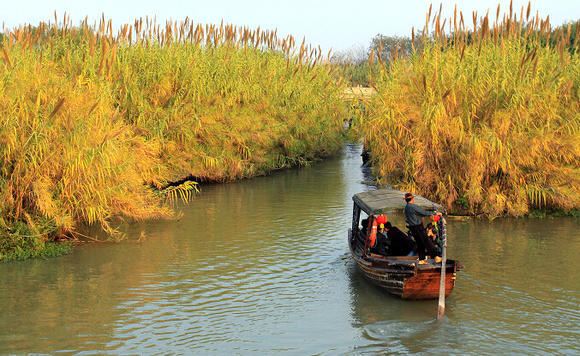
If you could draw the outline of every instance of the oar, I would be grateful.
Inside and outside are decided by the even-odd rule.
[[[446,249],[447,241],[446,226],[446,222],[442,215],[441,217],[442,221],[441,225],[442,243],[442,259],[440,283],[439,296],[438,306],[437,319],[443,318],[445,311],[445,287],[446,265]]]

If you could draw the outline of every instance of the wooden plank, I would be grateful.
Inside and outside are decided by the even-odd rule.
[[[440,273],[433,271],[428,272],[419,273],[415,276],[405,281],[405,285],[403,289],[403,298],[410,299],[436,299],[439,295]],[[446,273],[445,288],[445,295],[448,296],[452,291],[455,285],[456,273]]]

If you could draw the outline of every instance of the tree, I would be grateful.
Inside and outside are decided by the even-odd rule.
[[[378,34],[372,38],[369,52],[380,55],[380,59],[386,63],[387,63],[394,59],[395,57],[408,56],[412,54],[412,41],[410,37],[396,36],[389,36]],[[419,48],[419,41],[415,39],[415,47]]]

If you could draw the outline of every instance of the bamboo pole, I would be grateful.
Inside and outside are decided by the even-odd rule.
[[[446,252],[447,242],[446,223],[445,219],[441,216],[442,222],[441,226],[442,226],[441,230],[443,242],[442,251],[441,273],[440,282],[439,296],[437,316],[438,320],[442,319],[445,313],[445,288],[446,266]]]

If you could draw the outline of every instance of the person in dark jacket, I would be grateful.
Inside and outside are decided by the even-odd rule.
[[[414,253],[415,245],[414,241],[408,236],[399,229],[391,224],[390,222],[387,222],[385,226],[386,235],[390,243],[390,249],[389,254],[393,256],[409,256]]]
[[[440,256],[442,252],[442,242],[437,229],[435,225],[433,223],[429,223],[426,227],[426,231],[427,235],[432,241],[437,250],[437,255]]]
[[[362,236],[366,237],[367,233],[368,222],[368,218],[361,220],[361,232]]]
[[[417,252],[419,256],[420,262],[422,264],[426,263],[425,259],[427,254],[432,257],[438,262],[436,257],[438,253],[433,241],[427,236],[425,229],[422,223],[422,217],[425,217],[435,215],[441,215],[441,213],[429,212],[426,211],[414,203],[414,196],[410,193],[406,193],[405,196],[406,205],[404,211],[406,222],[417,244]]]
[[[389,248],[389,242],[387,239],[385,228],[384,224],[380,224],[378,227],[375,246],[371,247],[371,252],[385,256],[387,255],[387,252]]]

